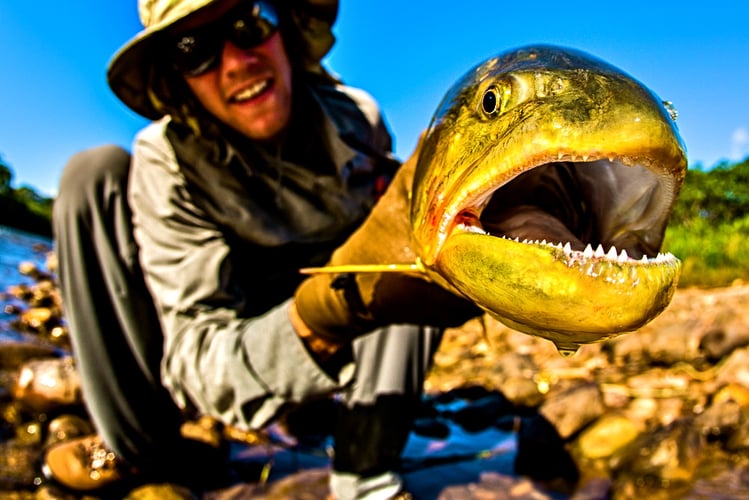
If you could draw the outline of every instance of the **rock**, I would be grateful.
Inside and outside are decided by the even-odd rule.
[[[629,491],[638,498],[653,498],[653,489],[658,490],[667,487],[681,487],[690,482],[695,475],[705,444],[705,439],[691,419],[685,418],[676,421],[670,425],[658,429],[654,432],[641,435],[610,461],[614,480],[614,488],[620,491]]]
[[[635,333],[619,336],[604,343],[604,350],[610,357],[613,364],[624,366],[642,365],[647,359],[647,348],[653,336],[650,332],[644,331],[640,331]]]
[[[736,401],[726,400],[711,405],[701,414],[696,417],[693,424],[700,430],[700,432],[710,440],[720,440],[725,441],[734,431],[741,421],[741,407]]]
[[[7,370],[17,370],[25,363],[31,360],[58,357],[58,350],[54,347],[31,339],[24,341],[5,340],[0,343],[0,369]]]
[[[731,382],[725,385],[716,391],[713,397],[713,404],[718,404],[727,401],[732,401],[737,403],[741,408],[749,406],[749,388],[741,384]]]
[[[7,287],[7,293],[13,297],[20,300],[25,301],[32,297],[32,292],[30,286],[24,284],[20,284]]]
[[[196,420],[183,423],[180,430],[183,437],[204,443],[215,448],[219,448],[223,442],[223,434],[224,426],[215,418],[208,416],[203,416]]]
[[[605,500],[610,498],[611,480],[606,477],[596,477],[588,480],[578,487],[574,494],[570,498],[570,500]]]
[[[718,360],[727,355],[735,349],[749,345],[749,325],[744,317],[732,317],[722,324],[715,326],[704,335],[700,342],[700,348],[709,359]]]
[[[684,325],[678,323],[665,326],[658,331],[657,335],[652,335],[647,346],[647,351],[651,360],[658,363],[669,364],[674,364],[681,361],[688,361],[696,359],[700,357],[700,338],[695,333],[694,329]]]
[[[497,361],[497,370],[499,378],[498,386],[501,391],[514,405],[531,408],[539,405],[543,400],[544,396],[539,391],[537,383],[533,380],[533,376],[539,371],[530,355],[508,352],[500,357]]]
[[[14,393],[17,400],[34,411],[46,412],[59,407],[82,404],[82,399],[79,375],[72,355],[57,359],[37,360],[27,362],[22,366]]]
[[[35,486],[36,472],[36,466],[41,456],[41,451],[38,447],[21,444],[16,440],[9,441],[0,443],[0,489],[15,489],[30,488]]]
[[[447,487],[440,494],[437,500],[472,500],[476,499],[487,500],[531,499],[536,500],[550,500],[554,498],[526,478],[518,478],[491,472],[486,472],[481,474],[479,482],[466,485],[452,486]]]
[[[129,492],[124,498],[124,500],[197,500],[201,497],[181,485],[168,484],[148,484],[137,488]]]
[[[582,432],[577,440],[577,446],[582,456],[591,459],[607,458],[622,449],[636,439],[644,428],[623,414],[619,413],[609,413],[602,416]]]
[[[567,439],[604,413],[603,397],[600,388],[596,383],[588,382],[582,382],[557,393],[550,393],[546,400],[539,409],[539,413],[545,417],[556,429],[559,434],[563,439]],[[575,408],[574,412],[569,410]]]
[[[728,451],[741,453],[745,455],[749,456],[749,408],[741,408],[739,422],[728,437],[725,447]]]
[[[59,267],[59,263],[58,258],[56,252],[51,251],[46,253],[45,260],[45,266],[47,270],[51,273],[57,273]]]
[[[92,434],[95,432],[94,426],[91,422],[76,415],[69,414],[65,414],[57,417],[52,420],[47,427],[47,437],[45,443],[45,447],[49,447],[59,443],[80,437]]]
[[[41,270],[38,267],[35,263],[28,261],[23,261],[18,266],[18,270],[21,275],[28,276],[37,281],[47,279],[51,279],[51,277],[48,273]]]
[[[53,314],[52,310],[48,307],[33,307],[19,314],[17,321],[19,329],[26,332],[30,332],[45,335],[56,325],[56,319]]]
[[[719,367],[715,382],[721,386],[731,383],[736,383],[744,386],[749,387],[749,348],[741,348],[733,351],[722,363]]]

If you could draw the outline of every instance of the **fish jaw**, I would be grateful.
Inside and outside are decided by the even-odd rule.
[[[432,271],[456,289],[503,323],[520,331],[551,340],[561,350],[573,351],[581,344],[596,342],[638,329],[656,317],[670,303],[677,284],[681,266],[680,261],[669,254],[635,260],[621,255],[604,254],[603,249],[578,251],[544,242],[521,242],[495,237],[490,237],[470,231],[456,231],[446,242]]]
[[[678,279],[680,264],[673,256],[657,257],[670,213],[686,171],[686,151],[668,109],[652,92],[632,78],[604,62],[577,51],[542,45],[508,52],[474,68],[447,93],[425,137],[413,185],[411,219],[415,251],[434,280],[465,295],[499,319],[520,330],[571,345],[601,340],[647,323],[669,303]],[[481,226],[485,210],[513,196],[514,185],[533,196],[532,176],[551,177],[542,172],[561,166],[573,173],[575,190],[568,198],[579,197],[586,213],[577,216],[587,228],[574,235],[573,248],[582,254],[586,243],[616,248],[617,262],[591,261],[549,246],[509,239]],[[492,91],[498,108],[486,114],[486,94]],[[550,243],[567,243],[551,237]],[[626,249],[627,259],[617,258]]]

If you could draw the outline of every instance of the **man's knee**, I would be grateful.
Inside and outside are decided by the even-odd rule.
[[[100,197],[105,196],[106,191],[119,190],[124,193],[127,183],[127,178],[130,166],[130,154],[121,147],[114,145],[104,145],[79,152],[72,156],[64,168],[59,183],[55,206],[55,211],[79,211],[82,206],[93,202]]]

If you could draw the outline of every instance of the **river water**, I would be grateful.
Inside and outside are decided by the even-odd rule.
[[[21,274],[18,269],[21,262],[33,262],[40,270],[45,270],[47,253],[53,249],[53,242],[47,238],[4,226],[0,226],[0,291],[5,292],[10,286],[33,283],[32,279]],[[16,301],[2,293],[0,297],[0,340],[17,337],[17,333],[10,328],[9,321],[14,318],[6,312],[6,306]]]

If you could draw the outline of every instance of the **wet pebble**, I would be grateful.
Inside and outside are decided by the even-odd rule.
[[[554,426],[561,437],[567,439],[604,413],[603,397],[599,385],[593,382],[581,382],[561,391],[550,393],[538,411]],[[576,411],[570,411],[573,407]]]
[[[66,356],[61,358],[28,361],[21,367],[14,393],[17,400],[31,409],[41,412],[45,412],[62,407],[82,404],[82,399],[79,374],[72,356]]]
[[[577,439],[576,444],[579,452],[583,457],[591,459],[598,459],[610,457],[636,439],[644,429],[642,425],[620,413],[613,412],[604,415],[584,430]]]

